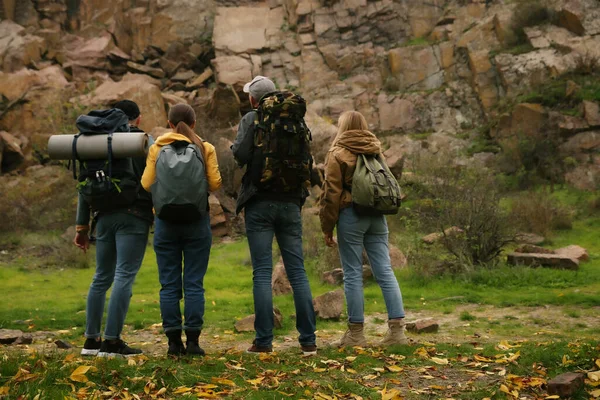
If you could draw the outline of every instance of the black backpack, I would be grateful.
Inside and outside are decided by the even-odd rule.
[[[260,100],[255,121],[254,150],[251,170],[254,184],[262,190],[295,194],[308,187],[310,183],[313,161],[310,150],[311,134],[303,118],[306,112],[306,102],[301,96],[288,92],[275,92],[266,95]]]
[[[77,188],[79,192],[94,211],[109,211],[129,206],[134,203],[137,198],[141,185],[140,178],[135,172],[132,158],[113,158],[112,153],[112,133],[117,132],[129,132],[128,118],[119,108],[110,110],[92,111],[86,115],[82,115],[76,120],[76,125],[80,133],[73,139],[73,177],[78,180]],[[77,139],[81,136],[103,134],[107,135],[107,158],[98,160],[79,160],[77,153]],[[79,176],[77,176],[76,161],[79,161]]]

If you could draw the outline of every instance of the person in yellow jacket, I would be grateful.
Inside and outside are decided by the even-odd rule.
[[[168,116],[169,125],[174,131],[161,135],[150,148],[144,173],[142,177],[142,186],[148,191],[152,192],[154,200],[159,200],[161,190],[157,189],[161,184],[168,188],[167,194],[179,191],[186,194],[182,198],[191,198],[197,195],[204,205],[192,209],[181,207],[177,204],[173,205],[173,210],[166,218],[157,205],[160,201],[154,201],[156,216],[155,221],[154,244],[161,286],[160,295],[160,305],[164,331],[169,340],[168,355],[205,355],[204,351],[199,345],[199,338],[204,320],[205,302],[203,280],[207,270],[212,239],[208,209],[208,192],[214,192],[221,187],[222,182],[214,146],[198,137],[194,131],[196,116],[194,110],[188,104],[177,104],[171,108]],[[161,161],[161,157],[170,160],[175,160],[182,155],[186,161],[179,164],[179,169],[175,175],[165,173],[175,164]],[[180,303],[184,297],[184,319],[182,320]],[[182,343],[182,330],[186,333],[186,346]],[[195,158],[199,158],[201,152],[201,165]],[[189,172],[190,180],[184,175]],[[198,173],[204,175],[198,180]],[[157,161],[160,166],[157,174]]]

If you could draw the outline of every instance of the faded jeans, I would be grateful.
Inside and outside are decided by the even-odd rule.
[[[398,282],[393,272],[389,255],[388,234],[388,229],[385,216],[362,216],[357,214],[352,207],[341,209],[337,226],[337,233],[339,252],[344,275],[344,290],[346,299],[349,323],[364,323],[364,305],[362,263],[363,248],[366,250],[374,276],[382,291],[388,314],[388,319],[401,318],[405,316],[402,297]]]
[[[99,216],[97,227],[96,252],[96,271],[88,292],[86,314],[86,328],[85,337],[90,338],[97,338],[101,336],[100,332],[106,297],[106,293],[112,284],[112,290],[109,301],[104,335],[104,339],[114,340],[119,338],[122,331],[132,295],[132,286],[142,263],[148,239],[150,222],[125,212],[116,212]]]
[[[272,247],[273,237],[277,239],[288,278],[292,287],[296,313],[296,327],[299,333],[299,344],[304,345],[314,345],[316,341],[316,319],[312,301],[312,295],[304,265],[302,245],[302,230],[301,209],[299,205],[293,203],[263,200],[257,200],[245,205],[245,222],[253,269],[253,288],[255,315],[256,345],[266,347],[272,346],[274,321],[273,312],[272,285]]]
[[[175,224],[156,218],[155,223],[154,244],[161,286],[160,295],[160,306],[163,323],[163,328],[165,332],[184,329],[191,330],[202,330],[205,310],[205,290],[203,284],[208,265],[212,240],[212,234],[210,224],[210,218],[207,214],[199,220],[188,224]],[[182,297],[184,301],[184,318],[183,325],[180,304]]]

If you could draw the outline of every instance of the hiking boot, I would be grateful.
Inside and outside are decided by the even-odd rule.
[[[257,345],[256,340],[254,340],[251,347],[246,350],[246,353],[269,353],[273,351],[271,346],[261,346]]]
[[[108,340],[104,340],[97,355],[99,357],[113,357],[118,356],[127,357],[142,354],[143,352],[142,350],[129,347],[126,342],[121,339],[117,339],[116,341]]]
[[[316,355],[317,353],[317,346],[315,345],[301,345],[301,351],[302,351],[304,356],[309,356]]]
[[[381,346],[401,345],[405,345],[409,343],[407,338],[405,334],[405,323],[404,319],[392,319],[388,321],[388,330],[385,336],[379,344]]]
[[[165,333],[168,338],[168,348],[167,355],[171,355],[175,356],[186,355],[186,349],[182,341],[181,334],[182,336],[182,330],[174,330]]]
[[[86,340],[81,351],[81,355],[86,356],[96,356],[98,353],[101,347],[102,343],[102,341],[100,337],[96,338],[86,338]]]
[[[356,346],[365,347],[368,345],[366,339],[364,335],[364,323],[354,323],[348,322],[348,328],[342,337],[342,338],[336,341],[332,342],[332,346],[341,347],[352,347]]]
[[[204,356],[205,352],[199,345],[199,338],[201,331],[199,330],[186,330],[186,349],[187,347],[186,354],[193,356]]]

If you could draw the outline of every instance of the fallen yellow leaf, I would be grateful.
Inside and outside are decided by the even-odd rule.
[[[600,371],[599,371],[588,372],[587,377],[593,382],[600,381]]]
[[[386,368],[391,372],[396,372],[398,373],[403,371],[403,368],[399,367],[396,365],[387,365]]]
[[[265,378],[263,377],[258,377],[258,378],[250,380],[246,380],[246,382],[250,383],[251,385],[255,386],[261,383]]]
[[[596,398],[600,397],[600,389],[596,390],[593,391],[588,393],[593,397]]]
[[[181,386],[183,387],[177,387],[179,388],[175,389],[173,393],[176,394],[182,394],[187,393],[192,391],[192,388]]]
[[[212,382],[219,384],[235,387],[236,385],[234,381],[225,378],[213,377],[211,378]]]
[[[448,359],[444,359],[435,357],[432,357],[431,360],[432,361],[437,364],[442,365],[448,365],[449,363]]]
[[[74,370],[70,376],[70,380],[83,383],[88,382],[89,378],[85,375],[90,369],[95,368],[90,366],[80,366]]]

